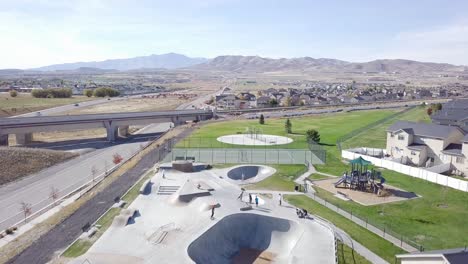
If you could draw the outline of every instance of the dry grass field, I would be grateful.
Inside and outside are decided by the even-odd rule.
[[[30,174],[38,172],[43,169],[65,161],[77,156],[77,154],[67,152],[59,151],[38,149],[22,148],[0,147],[0,185],[2,185],[19,179]]]
[[[71,115],[86,114],[108,113],[123,112],[133,112],[152,111],[173,110],[181,104],[190,101],[182,98],[168,96],[164,98],[163,97],[157,98],[129,98],[124,100],[114,101],[110,101],[110,102],[77,109],[68,112],[60,113],[60,115],[67,114]]]

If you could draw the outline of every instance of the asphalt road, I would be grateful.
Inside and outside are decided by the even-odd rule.
[[[90,151],[81,155],[77,158],[46,169],[17,181],[6,185],[0,186],[0,231],[23,220],[24,215],[21,209],[21,202],[31,204],[32,214],[53,202],[51,197],[52,189],[56,189],[60,198],[87,182],[92,181],[93,177],[100,175],[114,166],[112,159],[113,155],[117,153],[126,158],[139,151],[142,145],[157,138],[161,133],[167,131],[170,123],[148,125],[136,133],[138,134],[126,139],[120,140],[115,143],[110,143],[102,139],[80,140],[71,140],[67,142],[47,143],[43,143],[31,146],[60,150],[83,149]],[[41,111],[41,116],[56,114],[73,109],[108,102],[108,99],[104,99],[80,103],[78,107],[72,104],[48,109]],[[192,103],[187,103],[178,107],[177,110],[192,109]],[[16,117],[24,117],[37,116],[36,112],[26,114]],[[210,96],[205,96],[196,100],[202,100]],[[125,98],[112,98],[111,100],[126,99]],[[140,94],[133,97],[141,96]]]
[[[139,134],[117,142],[113,144],[107,143],[107,146],[84,154],[79,157],[46,169],[38,173],[9,184],[0,187],[0,231],[22,220],[24,216],[21,210],[21,203],[24,202],[31,204],[33,213],[54,201],[50,198],[52,188],[56,188],[60,197],[63,196],[87,182],[92,181],[93,177],[92,167],[95,169],[95,177],[103,173],[114,166],[112,161],[114,153],[120,154],[123,158],[127,158],[139,151],[142,145],[156,138],[163,132],[169,130],[169,123],[163,123],[146,127],[138,132]],[[101,141],[96,144],[102,144]]]
[[[22,252],[6,263],[23,263],[27,264],[36,263],[46,263],[51,260],[54,254],[62,249],[71,243],[83,232],[83,228],[88,224],[92,224],[114,203],[116,198],[122,196],[140,177],[144,173],[167,154],[168,148],[163,145],[144,156],[142,160],[134,167],[119,177],[102,191],[97,194],[61,223],[42,236]]]
[[[82,102],[78,103],[78,107],[74,104],[65,105],[42,110],[40,111],[33,112],[15,116],[13,117],[32,117],[41,116],[52,115],[61,113],[72,110],[91,106],[106,103],[112,101],[114,101],[126,99],[126,97],[116,97],[114,98],[93,100],[91,101]]]

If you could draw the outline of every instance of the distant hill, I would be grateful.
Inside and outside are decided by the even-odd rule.
[[[219,56],[215,58],[200,64],[192,66],[189,68],[200,70],[235,71],[236,72],[253,72],[286,71],[308,71],[351,72],[408,72],[412,73],[427,72],[465,71],[468,69],[464,66],[459,66],[443,63],[432,63],[398,59],[392,60],[387,59],[383,60],[376,60],[368,62],[356,63],[332,59],[322,58],[316,59],[308,57],[294,58],[287,59],[285,58],[277,59],[265,58],[257,56]]]
[[[207,61],[205,58],[191,58],[184,55],[173,53],[166,54],[145,56],[123,59],[112,59],[103,61],[87,62],[82,62],[59,64],[51,65],[38,68],[34,70],[49,71],[65,71],[81,69],[110,69],[124,71],[145,68],[160,68],[171,69],[187,67]]]

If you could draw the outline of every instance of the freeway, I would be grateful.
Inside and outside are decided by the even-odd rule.
[[[85,183],[93,180],[93,175],[95,177],[110,169],[113,165],[112,160],[115,153],[119,154],[124,158],[128,158],[140,150],[142,145],[158,137],[163,132],[169,130],[169,123],[162,123],[164,124],[151,125],[139,131],[137,135],[121,141],[115,144],[110,144],[105,148],[95,150],[84,154],[79,157],[41,171],[40,172],[17,181],[0,187],[0,231],[22,220],[24,216],[21,210],[21,203],[23,202],[31,204],[33,213],[53,202],[51,195],[52,188],[57,189],[60,198]]]
[[[40,144],[36,146],[57,149],[78,149],[84,147],[94,150],[83,154],[79,157],[46,169],[17,181],[0,187],[0,231],[21,221],[24,216],[20,204],[24,202],[32,205],[32,214],[53,202],[51,196],[52,188],[58,190],[59,198],[87,182],[92,181],[94,177],[102,174],[113,166],[112,159],[113,155],[117,153],[126,158],[131,156],[140,150],[141,146],[157,138],[162,133],[170,129],[170,123],[148,125],[126,139],[119,140],[115,143],[110,143],[103,139],[97,139],[92,141],[82,140],[77,140],[72,143],[73,146],[60,146],[60,143],[48,144]],[[1,123],[22,123],[32,119],[37,120],[54,120],[70,116],[56,116],[50,117],[46,115],[58,114],[79,107],[86,107],[91,105],[103,103],[109,101],[106,99],[80,103],[78,107],[73,104],[42,110],[39,118],[35,112],[18,116],[11,118],[18,121],[3,119]],[[196,101],[179,106],[176,111],[167,111],[163,114],[183,113],[190,109],[189,113],[205,111],[193,110],[193,105],[209,98],[210,94],[197,99]],[[89,118],[103,118],[114,115],[122,117],[121,113],[109,114],[85,115]],[[139,115],[137,112],[129,115]],[[119,100],[119,98],[112,98],[112,100]],[[16,117],[23,117],[24,121]]]

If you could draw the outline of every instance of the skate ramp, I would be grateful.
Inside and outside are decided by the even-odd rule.
[[[265,166],[257,165],[246,165],[242,166],[238,166],[233,168],[227,172],[228,179],[229,178],[233,180],[247,180],[256,178],[263,179],[267,177],[272,175],[275,171],[273,168]]]
[[[222,219],[189,245],[188,249],[188,253],[190,257],[194,262],[208,264],[253,263],[255,259],[269,262],[282,263],[286,263],[290,256],[291,252],[304,231],[297,223],[293,221],[256,214],[242,213],[227,216]]]

